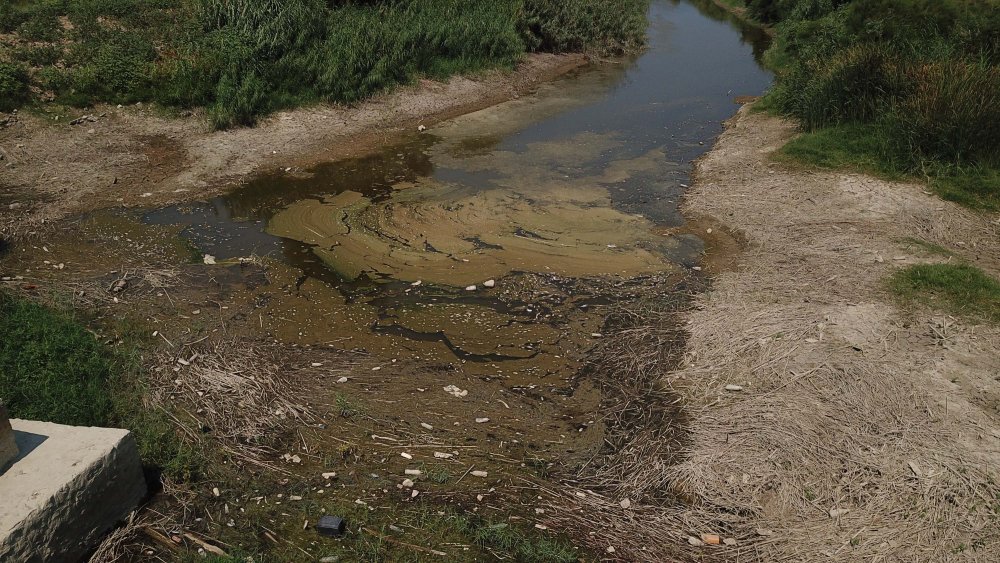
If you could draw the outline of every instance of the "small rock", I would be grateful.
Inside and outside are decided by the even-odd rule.
[[[487,417],[479,417],[481,418],[477,418],[474,420],[478,423],[486,423],[490,421],[491,420]]]
[[[406,452],[401,452],[400,456],[406,459],[411,460],[413,459],[413,456],[410,454]]]
[[[291,495],[287,498],[291,501],[300,501],[304,498],[302,496],[296,495]]]
[[[722,543],[728,546],[733,546],[737,544],[737,540],[734,538],[725,538]]]
[[[408,478],[402,482],[402,486],[405,488],[412,488],[415,484],[413,480]]]
[[[419,491],[415,489],[411,491],[411,498],[414,498],[419,495]]]
[[[615,553],[616,549],[612,546],[608,546],[606,550],[606,552],[610,554]]]
[[[631,505],[630,499],[626,498],[622,500],[619,503],[622,509],[628,509],[632,506]]]
[[[325,472],[321,474],[322,478],[328,480],[335,478],[338,474],[335,472]]]
[[[444,387],[444,391],[454,396],[459,398],[464,397],[468,395],[468,390],[463,390],[454,385],[449,385]]]
[[[849,509],[843,508],[834,508],[829,511],[830,518],[838,518],[849,513]]]
[[[421,279],[413,282],[410,285],[414,287],[420,286],[422,283]]]
[[[688,539],[688,543],[693,546],[703,546],[704,544],[700,539],[693,536],[689,536]]]
[[[418,132],[422,132],[426,130],[428,128],[424,125],[422,124],[417,127]]]
[[[348,377],[344,376],[338,378],[336,382],[339,383],[347,383],[348,381]]]
[[[467,291],[473,291],[477,290],[477,286],[475,285],[470,285],[464,288]]]
[[[908,461],[908,467],[916,477],[920,478],[923,476],[921,470],[918,465],[915,461]]]
[[[488,472],[484,471],[476,470],[475,471],[471,471],[471,474],[474,476],[483,478],[488,477]]]
[[[319,559],[319,563],[338,563],[339,561],[339,557],[337,556],[327,556]]]
[[[728,391],[742,391],[743,387],[739,385],[733,384],[727,384],[724,388]]]
[[[216,487],[215,486],[212,490],[212,492],[215,497],[219,497],[221,493],[220,494],[220,490]]]
[[[756,533],[761,536],[769,536],[773,535],[773,531],[765,529],[758,528],[757,530],[756,528]]]
[[[495,287],[496,283],[495,280],[491,279],[484,282],[483,281],[483,286],[487,288],[491,288]]]
[[[322,367],[323,365],[322,363],[318,362],[312,362],[311,365],[311,367]]]

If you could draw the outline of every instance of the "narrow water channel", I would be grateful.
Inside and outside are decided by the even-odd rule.
[[[548,375],[574,373],[601,326],[603,305],[662,292],[698,262],[703,246],[699,237],[677,231],[684,221],[677,209],[695,159],[707,149],[737,107],[734,97],[762,94],[772,78],[757,62],[767,37],[758,30],[739,26],[710,2],[653,1],[646,50],[635,58],[592,65],[540,88],[536,94],[441,123],[363,158],[322,164],[307,170],[280,170],[263,175],[224,197],[147,212],[142,219],[147,223],[183,226],[182,236],[218,260],[259,257],[291,272],[285,293],[272,297],[259,325],[267,336],[307,344],[343,342],[378,355],[466,365],[470,375],[505,373],[513,385],[532,386]]]

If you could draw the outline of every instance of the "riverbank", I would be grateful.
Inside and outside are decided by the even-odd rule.
[[[289,168],[290,173],[318,162],[361,156],[382,146],[389,139],[464,114],[530,93],[541,84],[588,63],[584,55],[531,54],[513,72],[491,71],[471,76],[457,76],[440,83],[427,79],[350,107],[323,104],[278,113],[261,121],[256,127],[213,131],[202,112],[167,116],[163,110],[139,104],[126,107],[100,106],[86,113],[58,116],[20,112],[0,131],[0,163],[5,169],[0,185],[0,236],[7,237],[68,216],[110,207],[153,207],[208,197],[229,191],[234,185],[261,171]]]
[[[747,244],[734,269],[712,276],[711,286],[679,320],[689,333],[678,369],[664,376],[664,386],[686,411],[685,454],[678,464],[658,471],[667,488],[687,501],[684,506],[618,503],[652,480],[648,468],[638,464],[619,478],[618,498],[602,498],[579,491],[553,493],[562,508],[550,524],[576,527],[583,513],[592,528],[590,547],[614,546],[622,560],[661,560],[666,552],[682,560],[712,559],[749,561],[990,560],[1000,549],[1000,522],[995,511],[1000,453],[999,326],[985,320],[956,316],[894,299],[888,288],[890,276],[907,265],[968,262],[995,277],[1000,275],[1000,222],[995,214],[979,214],[936,198],[919,185],[888,182],[858,174],[811,170],[779,164],[771,156],[797,133],[793,123],[745,108],[733,119],[710,153],[696,163],[696,182],[685,196],[686,214],[714,217],[739,233]],[[727,544],[704,546],[702,534],[719,534]]]

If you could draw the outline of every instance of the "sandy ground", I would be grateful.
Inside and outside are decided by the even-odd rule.
[[[901,308],[885,290],[886,279],[903,265],[962,259],[1000,276],[1000,223],[995,216],[976,214],[928,194],[920,186],[892,183],[857,174],[791,169],[775,163],[769,156],[796,133],[792,123],[742,109],[712,151],[697,163],[696,183],[686,197],[685,212],[719,219],[748,241],[737,267],[713,277],[711,289],[695,298],[695,308],[679,317],[690,331],[680,368],[664,376],[669,391],[679,397],[688,415],[682,462],[665,470],[653,458],[624,469],[614,496],[576,490],[551,525],[592,529],[590,545],[623,560],[661,561],[667,555],[683,560],[781,561],[995,561],[1000,555],[997,471],[1000,453],[1000,328],[927,310]],[[685,505],[645,502],[653,480],[690,502]],[[955,254],[952,258],[929,254],[911,238],[936,243]],[[702,545],[701,534],[720,534],[723,545]]]
[[[186,117],[167,117],[160,110],[140,105],[125,107],[106,106],[79,112],[96,118],[73,126],[68,123],[78,115],[57,121],[22,111],[11,124],[0,128],[0,223],[12,231],[19,225],[35,225],[85,211],[116,206],[155,206],[222,193],[254,172],[278,168],[305,166],[313,162],[360,155],[376,148],[395,135],[504,101],[532,91],[537,85],[585,64],[585,56],[537,54],[528,56],[514,72],[494,71],[471,77],[455,77],[443,83],[425,80],[352,107],[321,105],[276,113],[254,127],[212,132],[200,112]]]

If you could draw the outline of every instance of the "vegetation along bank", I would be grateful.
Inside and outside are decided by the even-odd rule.
[[[776,85],[764,101],[764,107],[795,118],[810,133],[789,143],[782,154],[823,168],[850,167],[895,179],[910,177],[926,180],[941,197],[969,206],[991,210],[1000,209],[1000,4],[995,0],[751,0],[726,2],[745,5],[744,14],[776,29],[776,40],[765,61],[779,73]]]
[[[446,0],[427,2],[418,0],[354,1],[298,0],[43,0],[0,4],[0,112],[49,100],[78,107],[98,102],[124,103],[154,101],[166,106],[185,107],[205,106],[215,127],[251,124],[260,116],[278,109],[318,102],[354,102],[418,76],[439,77],[497,67],[510,68],[527,52],[590,51],[601,54],[617,54],[641,46],[645,25],[646,0]]]

